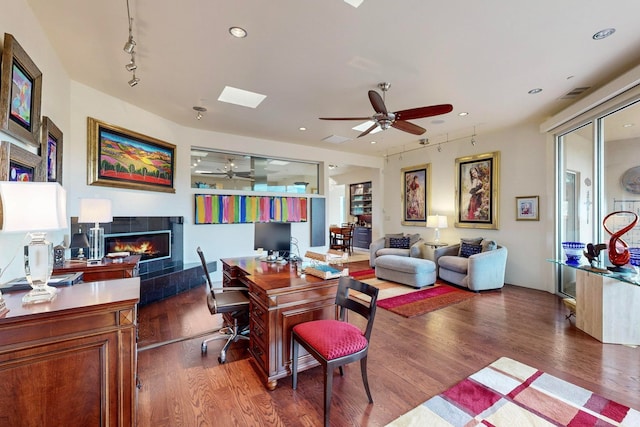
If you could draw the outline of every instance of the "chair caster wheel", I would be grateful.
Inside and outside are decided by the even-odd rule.
[[[202,344],[201,349],[201,353],[202,355],[206,355],[207,353],[207,346],[206,344]]]
[[[219,355],[218,360],[218,362],[221,364],[225,364],[226,360],[221,358]]]

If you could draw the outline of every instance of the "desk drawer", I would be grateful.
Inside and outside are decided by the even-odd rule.
[[[250,318],[252,322],[257,324],[264,329],[268,328],[267,327],[268,321],[268,311],[259,304],[255,302],[252,294],[250,302]]]

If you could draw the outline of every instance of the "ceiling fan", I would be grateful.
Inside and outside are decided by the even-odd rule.
[[[384,96],[390,87],[390,83],[382,82],[377,85],[383,91],[383,96],[373,90],[368,91],[369,99],[375,111],[375,115],[368,117],[352,117],[330,118],[321,117],[320,120],[369,120],[375,123],[357,137],[358,138],[366,135],[379,126],[383,131],[391,127],[410,133],[417,135],[422,135],[427,130],[406,120],[423,118],[445,114],[453,110],[452,104],[444,104],[421,107],[391,112],[388,111],[385,105]]]
[[[224,165],[224,169],[217,168],[218,172],[210,172],[211,175],[226,176],[227,179],[241,179],[254,181],[253,170],[237,172],[238,171],[233,170],[238,167],[234,162],[234,158],[227,158],[227,163]]]

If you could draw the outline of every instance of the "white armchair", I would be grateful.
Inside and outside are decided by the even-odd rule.
[[[375,259],[380,256],[385,255],[394,255],[417,258],[422,258],[424,241],[419,234],[408,235],[404,236],[401,234],[390,234],[380,238],[372,242],[369,247],[370,255],[370,267],[375,268]],[[393,248],[387,243],[390,238],[397,238],[400,237],[410,237],[410,245],[408,249]]]
[[[434,251],[434,261],[436,265],[438,277],[446,281],[469,289],[476,292],[483,290],[494,289],[503,288],[508,251],[506,247],[496,245],[495,249],[488,250],[465,257],[458,255],[460,248],[460,244],[457,244],[439,248]]]

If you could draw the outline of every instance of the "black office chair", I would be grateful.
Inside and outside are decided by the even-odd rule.
[[[375,315],[378,289],[372,286],[352,278],[342,276],[339,281],[335,304],[339,307],[339,320],[328,319],[305,322],[295,325],[292,330],[292,388],[297,389],[297,370],[299,345],[303,346],[322,366],[324,371],[324,425],[329,427],[329,420],[333,375],[335,368],[339,367],[340,375],[344,375],[343,365],[360,360],[361,372],[366,393],[371,404],[373,402],[368,383],[366,366],[369,343]],[[365,318],[367,322],[364,332],[354,325],[346,321],[347,310],[351,310]],[[371,298],[368,303],[349,297],[350,288]]]
[[[209,286],[209,292],[207,296],[207,305],[212,315],[220,313],[220,314],[229,313],[233,319],[233,326],[227,325],[219,330],[220,334],[206,339],[202,342],[201,351],[204,356],[207,352],[207,343],[214,340],[225,339],[227,340],[220,353],[218,360],[221,364],[226,363],[226,352],[231,344],[240,340],[249,340],[249,300],[246,294],[248,288],[242,287],[214,287],[208,271],[207,264],[203,252],[199,246],[197,252],[200,258],[204,272],[204,276]]]

